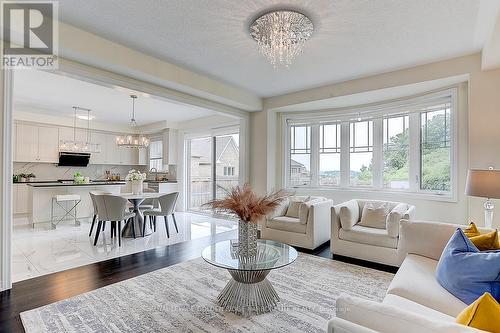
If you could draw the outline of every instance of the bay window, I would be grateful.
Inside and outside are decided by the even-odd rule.
[[[289,187],[361,188],[370,190],[407,192],[452,197],[456,194],[454,181],[456,150],[456,124],[455,119],[456,89],[450,89],[445,91],[393,104],[381,105],[367,109],[363,108],[351,110],[343,114],[337,113],[316,113],[312,116],[296,113],[283,115],[284,127],[287,133],[284,145],[286,171],[284,177],[284,184]]]

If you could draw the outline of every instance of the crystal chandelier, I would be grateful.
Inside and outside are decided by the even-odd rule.
[[[134,148],[141,149],[149,147],[149,139],[141,134],[130,134],[132,135],[116,136],[116,144],[121,147]],[[129,95],[132,99],[132,111],[131,126],[132,132],[135,132],[137,128],[137,124],[135,118],[135,101],[138,97],[135,95]]]
[[[73,140],[60,140],[59,145],[59,151],[70,152],[78,152],[97,153],[101,152],[100,144],[92,142],[92,134],[90,126],[90,121],[94,118],[90,115],[91,111],[92,110],[76,106],[73,106],[74,113],[73,136]],[[77,140],[76,135],[76,126],[77,118],[87,120],[87,128],[85,136],[85,141]],[[82,115],[83,114],[78,115],[76,111],[83,111],[87,113]]]
[[[305,43],[312,35],[314,28],[312,21],[306,16],[296,11],[282,10],[267,13],[257,18],[250,26],[250,35],[257,43],[260,51],[275,68],[281,65],[288,67],[293,61],[296,56],[302,52]]]

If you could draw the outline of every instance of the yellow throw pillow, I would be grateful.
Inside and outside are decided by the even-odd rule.
[[[469,237],[469,238],[476,247],[481,251],[494,250],[496,250],[500,249],[500,244],[497,230],[495,230],[488,233],[482,234],[478,236]]]
[[[470,238],[470,237],[479,236],[480,234],[479,230],[478,230],[476,225],[474,222],[470,222],[469,226],[463,230],[465,235]]]
[[[490,293],[484,293],[482,296],[472,303],[459,314],[456,319],[457,323],[478,329],[494,333],[500,333],[500,304],[494,299]]]

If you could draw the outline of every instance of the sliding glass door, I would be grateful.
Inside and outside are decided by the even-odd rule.
[[[205,211],[208,209],[202,205],[215,198],[223,198],[230,188],[239,184],[239,161],[240,157],[239,142],[239,133],[235,131],[220,135],[208,136],[190,139],[186,141],[187,147],[187,160],[189,185],[188,186],[188,209],[192,211]]]

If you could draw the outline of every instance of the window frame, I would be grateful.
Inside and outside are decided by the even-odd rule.
[[[387,102],[367,107],[355,107],[347,109],[333,110],[281,113],[282,147],[282,184],[289,189],[309,189],[355,191],[371,191],[385,193],[395,193],[433,200],[456,202],[458,198],[458,153],[458,85],[444,90],[394,102]],[[421,114],[425,108],[438,104],[442,102],[450,103],[450,115],[451,119],[450,134],[450,191],[420,190],[421,160],[420,144],[421,128]],[[383,187],[383,119],[397,116],[409,115],[409,121],[408,127],[409,133],[409,189],[395,189]],[[350,184],[350,123],[360,121],[373,120],[373,180],[371,186],[356,186]],[[332,124],[340,123],[341,132],[340,139],[341,148],[340,179],[340,186],[326,185],[319,185],[320,128],[321,124]],[[311,159],[310,166],[311,180],[309,185],[290,185],[290,160],[291,156],[289,127],[298,125],[311,126]]]
[[[156,171],[159,172],[163,172],[164,165],[163,160],[163,155],[164,149],[163,144],[164,146],[163,138],[161,137],[153,137],[151,138],[150,139],[150,144],[148,148],[147,155],[148,170],[151,170],[151,160],[160,160],[161,162],[162,167]],[[151,145],[155,142],[161,142],[161,157],[157,157],[153,158],[151,156]]]

